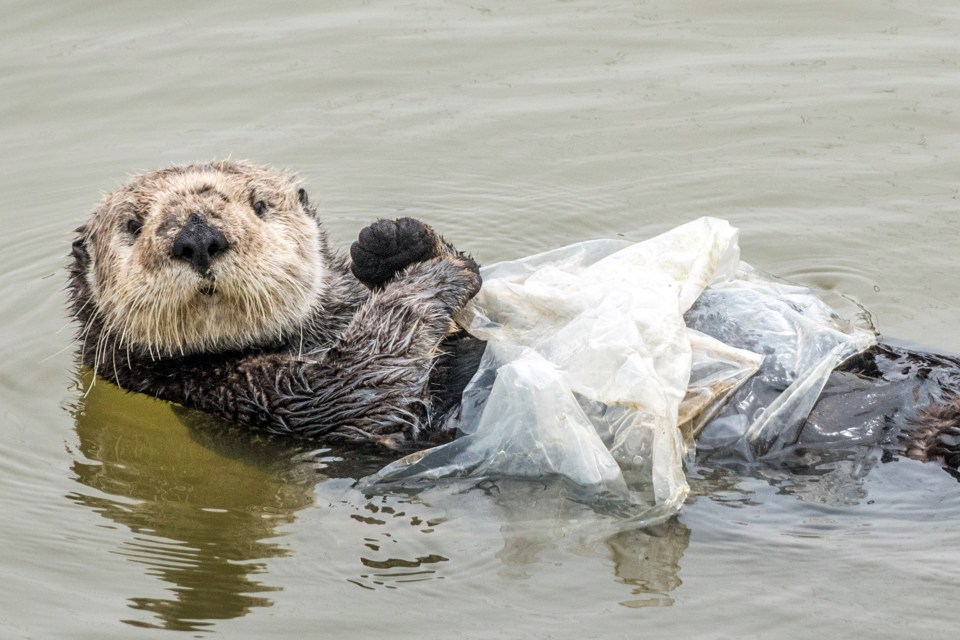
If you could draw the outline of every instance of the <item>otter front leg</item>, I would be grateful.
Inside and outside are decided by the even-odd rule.
[[[383,289],[373,290],[342,335],[320,361],[305,361],[290,355],[272,354],[255,356],[245,361],[231,378],[239,387],[233,398],[226,398],[220,407],[202,406],[198,407],[271,432],[303,435],[334,441],[373,442],[393,446],[405,440],[416,440],[426,423],[429,401],[429,379],[443,339],[454,327],[453,318],[481,287],[477,265],[470,260],[444,258],[411,264]]]
[[[350,252],[352,261],[351,269],[356,278],[368,287],[374,289],[381,287],[394,277],[404,268],[412,264],[442,257],[466,258],[458,252],[429,226],[413,218],[402,218],[394,220],[381,219],[361,230],[358,239],[351,247]]]

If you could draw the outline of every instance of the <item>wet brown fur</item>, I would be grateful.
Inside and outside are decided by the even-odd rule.
[[[941,462],[945,468],[960,480],[960,397],[953,393],[944,403],[933,403],[920,410],[909,430],[902,437],[905,456],[919,460]]]

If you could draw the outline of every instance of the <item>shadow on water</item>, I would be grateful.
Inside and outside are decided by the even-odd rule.
[[[242,433],[214,422],[211,418],[137,394],[130,394],[99,380],[73,409],[79,445],[72,467],[76,481],[95,491],[79,491],[66,496],[133,533],[115,552],[145,567],[146,574],[164,581],[169,597],[129,597],[130,607],[151,614],[151,619],[124,620],[131,625],[179,630],[203,630],[217,620],[236,618],[273,603],[267,594],[282,589],[265,581],[265,560],[290,555],[290,548],[282,543],[283,527],[295,521],[297,512],[312,504],[325,453]],[[90,384],[89,372],[83,371],[81,389]]]

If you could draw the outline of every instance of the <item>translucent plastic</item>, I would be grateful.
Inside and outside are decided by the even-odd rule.
[[[479,371],[465,392],[460,427],[463,436],[453,442],[394,462],[366,481],[370,483],[432,481],[447,477],[540,477],[557,474],[595,495],[627,502],[660,518],[678,511],[688,492],[682,461],[695,433],[706,425],[724,446],[737,447],[772,441],[809,411],[830,371],[842,359],[872,343],[873,333],[845,323],[807,289],[766,281],[740,262],[736,230],[723,220],[702,218],[639,244],[611,240],[591,241],[483,269],[484,287],[461,318],[466,329],[489,343]],[[747,407],[756,416],[741,420],[724,403],[759,370],[785,371],[784,394],[755,393],[767,405]]]
[[[716,283],[706,290],[685,317],[689,325],[707,333],[729,345],[765,355],[759,371],[739,390],[717,417],[707,424],[698,443],[703,448],[730,450],[747,459],[775,455],[794,440],[824,388],[833,369],[846,359],[876,344],[876,336],[869,315],[857,305],[850,320],[845,320],[807,288],[781,282],[743,265],[734,280]]]

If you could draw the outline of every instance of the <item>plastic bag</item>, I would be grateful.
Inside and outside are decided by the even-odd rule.
[[[610,240],[591,241],[483,269],[484,286],[460,320],[471,333],[489,342],[479,370],[465,391],[459,427],[463,435],[451,443],[397,460],[366,480],[366,484],[432,482],[440,478],[535,477],[558,475],[585,489],[585,493],[635,505],[634,517],[658,519],[678,511],[689,490],[683,470],[683,455],[704,423],[725,447],[743,442],[770,441],[812,406],[829,370],[843,357],[870,344],[864,333],[847,336],[841,320],[809,291],[765,281],[740,261],[736,230],[723,220],[702,218],[639,244]],[[773,371],[789,368],[786,396],[754,393],[768,405],[750,408],[763,414],[730,427],[737,414],[724,404],[763,367]],[[734,330],[751,324],[756,313],[770,316],[761,322],[767,331]],[[793,338],[782,332],[793,327]]]
[[[876,344],[876,334],[868,314],[858,306],[852,319],[844,319],[807,288],[782,282],[742,265],[735,279],[713,284],[685,315],[687,323],[729,345],[765,355],[760,370],[735,393],[719,416],[706,425],[697,445],[702,448],[727,450],[747,459],[775,456],[794,441],[835,367],[850,357]]]

